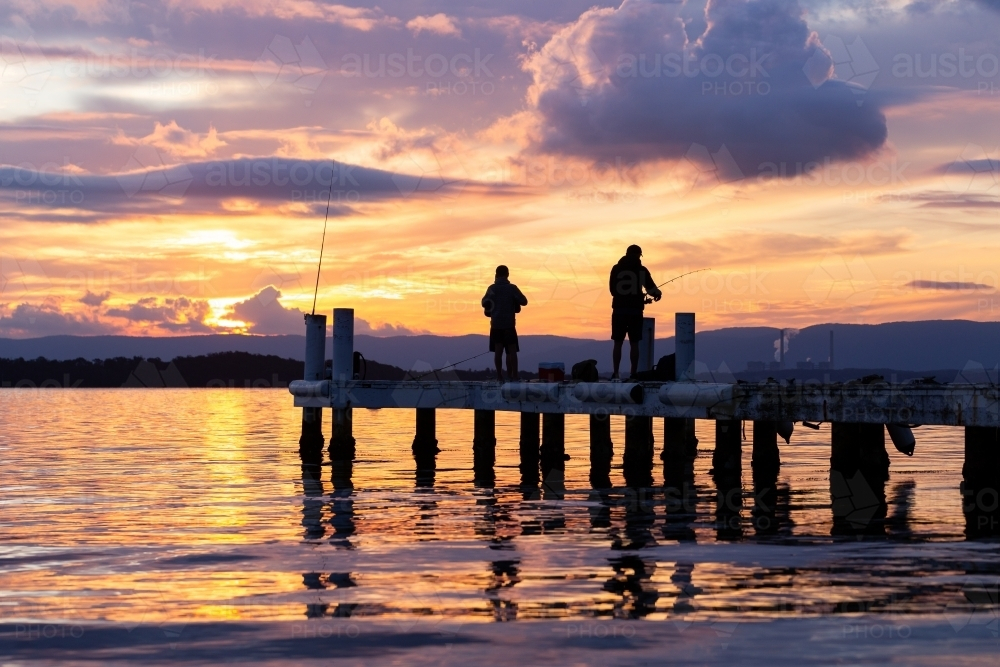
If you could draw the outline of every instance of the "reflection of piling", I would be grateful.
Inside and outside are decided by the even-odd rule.
[[[589,419],[590,431],[590,481],[592,488],[611,488],[610,472],[613,456],[613,444],[611,436],[611,420],[609,414],[592,414]]]
[[[305,315],[306,333],[305,370],[303,379],[307,381],[323,381],[325,373],[325,355],[326,315]],[[322,450],[324,442],[322,426],[322,408],[316,407],[304,407],[303,411],[300,441],[300,451],[313,450]]]
[[[830,483],[834,524],[833,529],[834,534],[883,534],[886,509],[885,483],[888,479],[889,459],[885,447],[885,430],[883,424],[844,423],[835,422],[831,424],[831,474]]]
[[[539,474],[540,442],[540,413],[528,412],[520,412],[519,452],[519,466],[522,486],[536,486],[540,480]]]
[[[477,485],[484,486],[492,486],[495,479],[494,468],[496,447],[495,424],[495,410],[480,410],[476,409],[474,413],[474,437],[473,442],[474,474]]]
[[[545,413],[542,417],[542,442],[540,450],[540,462],[544,489],[558,497],[565,489],[564,485],[565,477],[565,463],[568,458],[565,452],[565,415],[560,413]]]
[[[992,427],[965,427],[965,458],[961,491],[963,499],[963,510],[966,520],[966,535],[969,539],[1000,534],[1000,429]]]
[[[625,443],[623,457],[623,474],[627,485],[631,487],[649,487],[653,485],[652,473],[654,448],[653,444],[652,417],[629,415],[625,419]]]

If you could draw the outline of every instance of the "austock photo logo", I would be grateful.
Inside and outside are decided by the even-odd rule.
[[[168,166],[160,152],[153,146],[144,145],[137,148],[116,178],[127,197],[131,198],[138,194],[156,194],[171,198],[181,199],[194,179],[192,172],[185,164]]]
[[[859,36],[849,43],[837,35],[827,35],[822,39],[822,43],[833,62],[833,73],[836,79],[849,84],[857,98],[856,102],[859,107],[863,105],[865,92],[870,89],[880,70],[879,66],[871,52]],[[817,47],[803,69],[813,86],[817,88],[825,82],[827,73],[826,68],[826,55]]]
[[[327,66],[316,47],[307,35],[299,44],[294,44],[290,38],[282,35],[276,35],[253,64],[252,71],[261,88],[268,89],[278,82],[290,84],[301,93],[307,95],[316,93],[327,74]],[[306,104],[312,104],[307,99]]]

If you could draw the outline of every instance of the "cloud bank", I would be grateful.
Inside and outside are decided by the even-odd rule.
[[[688,35],[677,4],[627,0],[617,9],[592,9],[563,29],[524,63],[534,81],[528,93],[531,141],[530,150],[612,162],[616,159],[651,161],[689,157],[693,144],[715,154],[724,146],[744,175],[757,174],[765,163],[785,164],[793,171],[796,164],[864,158],[882,147],[887,137],[886,119],[873,96],[861,97],[859,87],[832,78],[833,60],[804,20],[803,10],[795,0],[711,0],[706,7],[707,27],[703,35]]]

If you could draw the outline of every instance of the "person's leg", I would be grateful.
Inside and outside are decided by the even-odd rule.
[[[613,345],[613,371],[612,378],[619,378],[619,370],[622,353],[623,338],[619,340],[614,340]]]
[[[640,348],[640,342],[630,335],[629,338],[630,350],[630,354],[631,376],[633,376],[637,373],[639,360]]]
[[[516,345],[512,344],[508,344],[507,349],[507,370],[509,381],[518,381],[519,375],[517,349]]]

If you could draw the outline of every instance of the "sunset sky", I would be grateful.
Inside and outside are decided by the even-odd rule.
[[[355,307],[358,333],[483,333],[488,325],[478,304],[497,264],[505,263],[530,302],[519,317],[519,332],[604,338],[609,326],[608,270],[636,242],[658,283],[694,269],[711,268],[671,284],[649,314],[663,321],[658,333],[671,334],[674,311],[696,311],[700,329],[750,325],[798,327],[825,322],[869,323],[926,319],[1000,320],[1000,3],[996,0],[716,0],[664,1],[391,0],[361,5],[305,0],[5,0],[0,9],[0,336],[21,338],[55,334],[303,333],[301,311],[311,311],[327,196],[332,200],[316,310]]]

